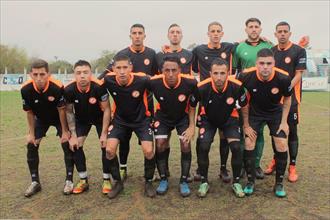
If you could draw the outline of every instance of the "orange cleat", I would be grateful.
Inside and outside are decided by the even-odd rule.
[[[270,163],[264,172],[264,174],[269,175],[270,175],[275,171],[276,167],[275,159],[272,159]]]
[[[289,172],[288,175],[288,180],[293,183],[294,181],[295,183],[298,179],[298,174],[297,174],[295,165],[290,165],[288,171]]]

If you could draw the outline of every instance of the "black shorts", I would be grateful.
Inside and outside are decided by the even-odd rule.
[[[86,123],[77,121],[75,122],[76,126],[76,129],[77,137],[88,136],[90,130],[93,124],[96,128],[96,130],[99,138],[100,138],[102,130],[102,123],[94,123],[96,124]]]
[[[258,133],[259,136],[259,133],[264,124],[268,124],[267,125],[270,131],[270,135],[276,137],[283,138],[287,138],[286,134],[282,131],[278,134],[276,134],[277,131],[281,122],[282,113],[278,114],[276,114],[270,117],[266,117],[249,115],[249,122],[250,126]]]
[[[224,136],[227,140],[229,138],[236,139],[240,139],[241,131],[238,118],[233,117],[229,117],[227,121],[224,125],[219,126],[215,126],[208,121],[205,117],[202,117],[198,136],[198,140],[201,142],[213,142],[215,134],[217,130],[218,129],[222,131]]]
[[[179,137],[180,140],[182,138],[182,134],[189,126],[189,120],[188,116],[183,117],[178,123],[173,126],[174,125],[171,125],[164,120],[156,118],[153,124],[155,139],[167,139],[173,129],[175,128]]]
[[[109,126],[107,138],[115,138],[121,140],[126,140],[124,139],[128,137],[128,134],[132,133],[134,131],[140,141],[153,141],[153,131],[151,125],[151,121],[148,117],[146,119],[141,125],[132,127],[126,125],[118,124],[120,123],[116,123],[115,119],[113,122],[114,123]]]
[[[299,116],[300,118],[299,111],[299,105],[293,105],[292,107],[291,105],[290,111],[288,117],[288,121],[287,119],[288,124],[292,126],[293,125],[297,125],[299,122]]]
[[[54,126],[55,127],[57,131],[56,136],[61,136],[62,134],[61,126],[60,122],[58,123],[52,123],[44,122],[39,119],[36,118],[35,121],[35,139],[39,139],[45,137],[48,130],[50,126]]]

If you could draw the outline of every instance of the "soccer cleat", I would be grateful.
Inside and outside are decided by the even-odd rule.
[[[202,198],[206,197],[207,194],[209,189],[209,185],[206,181],[205,183],[201,183],[198,190],[198,195],[201,199]]]
[[[123,182],[124,181],[127,179],[127,170],[125,169],[120,169],[120,176]]]
[[[201,176],[199,172],[198,168],[197,168],[194,175],[194,181],[201,181]]]
[[[108,198],[110,199],[114,199],[123,189],[124,188],[123,183],[122,181],[117,181],[113,184],[112,189],[108,194]]]
[[[26,197],[30,197],[40,191],[41,191],[41,184],[39,182],[33,181],[30,185],[25,192],[24,196]]]
[[[245,195],[249,196],[253,194],[254,190],[254,183],[250,182],[248,182],[243,191],[244,191]]]
[[[166,180],[161,180],[158,187],[157,186],[156,192],[157,194],[162,195],[166,194],[166,193],[168,189],[168,181]]]
[[[229,183],[231,180],[231,178],[229,174],[228,175],[228,170],[224,168],[225,169],[220,169],[220,175],[219,173],[220,180],[221,178],[224,183]]]
[[[246,195],[245,194],[242,188],[241,184],[237,183],[234,183],[232,186],[233,191],[236,196],[236,197],[241,198],[242,198]]]
[[[73,189],[73,194],[79,194],[83,192],[88,190],[89,189],[89,185],[87,181],[88,180],[83,179],[80,179],[78,183]]]
[[[181,183],[180,184],[180,193],[182,197],[187,197],[191,194],[189,186],[187,183],[188,182],[183,182]]]
[[[256,178],[259,179],[264,179],[264,173],[261,167],[256,167],[255,172],[256,170]]]
[[[145,194],[146,196],[151,198],[155,197],[156,193],[156,191],[153,186],[152,183],[152,182],[147,181],[145,184]]]
[[[275,195],[280,198],[282,198],[286,196],[286,192],[285,192],[283,184],[279,183],[277,183],[276,185],[275,183],[274,189]]]
[[[68,195],[72,194],[73,190],[73,182],[69,180],[66,180],[65,183],[64,187],[63,192],[64,195]]]
[[[295,183],[298,179],[298,174],[297,174],[295,165],[290,165],[288,171],[288,180],[293,183],[294,181]]]
[[[270,163],[267,167],[265,171],[264,170],[264,174],[269,175],[270,175],[275,171],[276,167],[275,159],[272,159]]]
[[[103,180],[102,189],[102,193],[106,195],[107,194],[112,190],[111,184],[110,180]]]

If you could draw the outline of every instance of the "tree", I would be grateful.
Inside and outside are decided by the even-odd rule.
[[[12,47],[7,45],[4,45],[0,44],[0,73],[3,74],[5,73],[5,69],[7,68],[7,72],[10,73],[22,73],[24,72],[24,68],[28,68],[29,62],[29,60],[26,52],[24,49],[16,47],[16,46]]]
[[[66,69],[67,73],[72,73],[73,71],[73,65],[67,61],[63,60],[56,60],[58,61],[54,61],[50,63],[49,64],[49,71],[52,73],[64,73]]]
[[[116,53],[116,51],[105,50],[101,52],[101,57],[91,62],[92,70],[94,73],[97,68],[98,72],[103,72],[107,67],[110,61],[112,60]]]

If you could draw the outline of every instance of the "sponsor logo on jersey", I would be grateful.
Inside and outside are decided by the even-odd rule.
[[[276,87],[275,87],[271,89],[271,93],[274,94],[275,94],[279,93],[279,89]]]
[[[149,65],[150,63],[150,61],[147,57],[144,61],[145,66],[146,65]]]
[[[95,97],[90,97],[89,100],[90,105],[91,104],[95,104],[97,101]]]
[[[184,94],[180,94],[178,97],[178,99],[180,102],[184,102],[186,100],[186,96]]]
[[[226,59],[227,57],[227,56],[225,52],[222,52],[220,56],[221,56],[222,59]]]
[[[135,99],[136,98],[140,96],[140,92],[136,90],[135,89],[132,93],[132,95]]]
[[[180,60],[181,63],[184,64],[186,63],[186,59],[183,57],[181,57]]]
[[[286,57],[285,59],[285,63],[288,64],[291,62],[291,58],[290,57]]]
[[[54,96],[48,96],[48,101],[52,102],[56,99],[55,98]]]
[[[234,99],[232,97],[228,97],[226,101],[227,104],[230,105],[234,103]]]

